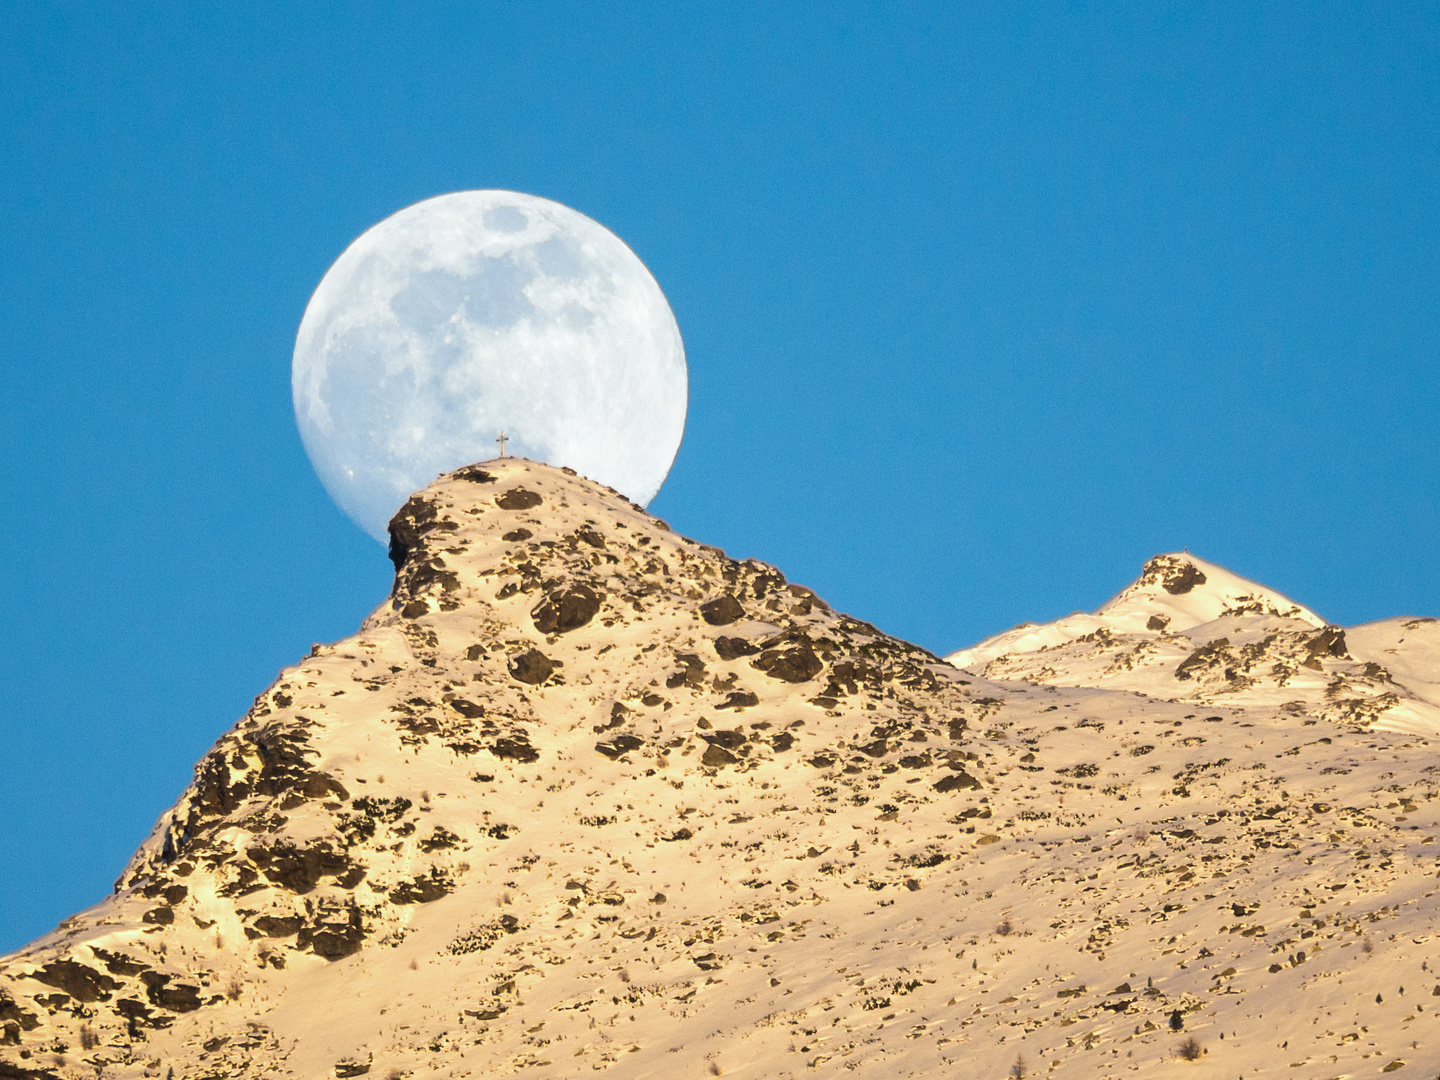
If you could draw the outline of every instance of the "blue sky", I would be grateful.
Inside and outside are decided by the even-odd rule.
[[[310,642],[346,636],[388,590],[389,562],[326,498],[296,434],[288,384],[293,337],[311,290],[347,242],[387,214],[428,196],[463,188],[510,187],[564,202],[608,225],[647,262],[668,296],[686,340],[691,380],[687,437],[653,511],[698,539],[774,563],[842,608],[942,653],[1014,624],[1094,607],[1132,578],[1148,555],[1185,546],[1343,622],[1440,611],[1440,455],[1435,434],[1440,394],[1440,8],[1393,4],[921,4],[511,5],[16,5],[0,29],[0,596],[0,952],[100,898],[205,749]]]

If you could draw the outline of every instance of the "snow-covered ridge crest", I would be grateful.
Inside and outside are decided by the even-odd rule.
[[[1426,618],[1393,619],[1351,628],[1329,625],[1316,613],[1285,596],[1187,552],[1160,554],[1146,562],[1139,577],[1093,613],[1076,613],[1043,625],[1023,625],[948,656],[950,662],[994,679],[1139,692],[1162,700],[1279,709],[1295,714],[1397,730],[1440,733],[1440,622]]]
[[[1157,555],[1146,562],[1139,577],[1092,613],[1077,612],[1046,624],[1024,624],[949,655],[946,659],[960,667],[974,668],[1009,653],[1026,653],[1055,646],[1104,630],[1112,633],[1181,632],[1228,615],[1267,615],[1296,619],[1316,627],[1327,625],[1320,616],[1277,592],[1185,551]]]

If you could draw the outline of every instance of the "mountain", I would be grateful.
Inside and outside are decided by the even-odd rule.
[[[1440,733],[1440,619],[1397,617],[1354,627],[1334,626],[1290,599],[1187,553],[1170,553],[1148,560],[1139,578],[1092,614],[1077,613],[1044,625],[1026,624],[948,656],[949,663],[983,672],[987,678],[1056,685],[1127,690],[1170,701],[1274,710],[1326,720],[1373,725],[1376,729],[1430,735]]]
[[[1438,660],[1433,622],[1398,620],[1340,632],[1303,608],[1189,556],[1162,556],[1101,612],[997,638],[947,662],[840,612],[772,567],[685,539],[613,492],[562,470],[508,458],[456,471],[413,498],[392,521],[393,594],[355,633],[289,667],[196,767],[195,779],[131,860],[110,897],[0,962],[0,1078],[622,1076],[1117,1076],[1175,1066],[1202,1076],[1337,1076],[1420,1069],[1440,1061],[1440,975],[1435,974],[1436,789],[1429,741]]]

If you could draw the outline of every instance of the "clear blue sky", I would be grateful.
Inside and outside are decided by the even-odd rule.
[[[350,239],[397,208],[448,190],[504,186],[562,201],[608,225],[646,260],[669,297],[688,345],[692,400],[684,447],[653,509],[687,535],[774,563],[842,608],[937,651],[1104,601],[1154,552],[1187,546],[1347,624],[1400,613],[1440,614],[1437,352],[1440,345],[1440,7],[1395,1],[1382,4],[558,4],[12,5],[0,30],[0,646],[0,952],[99,898],[207,747],[310,642],[346,636],[389,588],[385,553],[334,508],[309,467],[290,410],[292,339],[312,288]]]

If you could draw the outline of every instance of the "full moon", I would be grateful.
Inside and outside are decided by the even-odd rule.
[[[293,401],[302,440],[320,478],[340,508],[383,544],[389,520],[410,495],[444,472],[499,455],[502,430],[511,455],[571,468],[643,505],[656,496],[682,439],[687,405],[687,371],[682,340],[671,309],[651,273],[625,243],[594,220],[557,202],[511,191],[479,190],[438,196],[403,209],[361,234],[327,271],[308,304],[297,335],[292,372]]]

